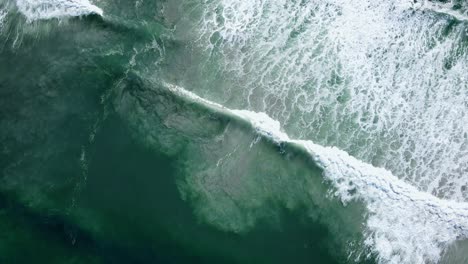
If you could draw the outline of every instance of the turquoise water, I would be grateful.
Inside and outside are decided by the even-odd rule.
[[[390,2],[353,1],[183,0],[166,1],[0,0],[0,262],[5,263],[422,263],[465,263],[468,232],[468,167],[468,60],[467,7],[462,1]]]

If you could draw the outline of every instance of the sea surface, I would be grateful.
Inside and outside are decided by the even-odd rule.
[[[0,263],[273,263],[460,264],[468,262],[468,1],[459,0],[133,0],[0,0]]]

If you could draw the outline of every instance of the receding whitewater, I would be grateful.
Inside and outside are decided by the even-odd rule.
[[[464,1],[343,1],[224,0],[128,1],[80,0],[0,0],[0,240],[0,262],[5,263],[404,263],[467,263],[468,209],[468,7]]]

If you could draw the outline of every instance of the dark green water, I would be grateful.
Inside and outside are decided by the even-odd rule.
[[[237,137],[252,134],[250,128],[240,126],[226,117],[215,116],[166,94],[143,98],[152,89],[138,85],[142,78],[158,79],[162,71],[174,73],[169,67],[152,64],[163,55],[150,49],[135,64],[129,63],[135,51],[153,42],[164,46],[169,56],[178,50],[178,42],[171,38],[170,29],[165,29],[163,17],[146,24],[125,13],[123,7],[131,2],[112,3],[116,11],[104,19],[95,16],[28,23],[20,14],[11,12],[0,38],[0,139],[1,145],[0,168],[0,230],[0,262],[5,263],[295,263],[340,263],[341,256],[326,226],[302,212],[311,209],[296,205],[289,209],[273,197],[263,199],[261,207],[248,208],[255,216],[248,221],[249,228],[240,227],[238,232],[232,232],[206,222],[195,211],[197,197],[186,198],[192,194],[182,195],[183,182],[190,178],[188,171],[197,169],[184,164],[197,162],[198,148],[206,146],[227,129],[234,127],[233,145]],[[297,159],[280,155],[281,150],[267,142],[256,151],[270,153],[263,159],[275,159],[284,163],[278,166],[283,177],[299,176],[309,168],[295,169],[284,159]],[[173,125],[164,124],[164,115],[170,115],[169,110],[180,116],[181,123]],[[146,7],[157,10],[159,3],[154,1]],[[158,134],[148,141],[141,133]],[[259,168],[255,172],[261,173],[272,168]],[[312,172],[320,182],[320,171]],[[142,130],[137,126],[149,121]],[[128,15],[129,19],[117,20]],[[275,220],[268,220],[271,213]]]
[[[466,191],[463,174],[467,140],[464,123],[467,92],[464,71],[467,49],[463,4],[456,3],[457,21],[446,14],[402,11],[400,19],[408,19],[408,28],[385,20],[367,21],[348,14],[355,6],[338,1],[328,4],[299,1],[288,3],[266,1],[178,0],[92,0],[105,13],[78,16],[70,6],[88,10],[90,4],[85,0],[70,0],[59,2],[67,7],[46,17],[59,1],[41,0],[38,9],[20,9],[31,4],[30,0],[0,0],[0,263],[392,263],[465,263],[466,239],[447,249],[453,240],[465,239],[468,233],[464,216]],[[329,166],[345,174],[335,183],[326,167],[297,142],[276,142],[272,133],[266,133],[228,108],[262,111],[281,121],[289,136],[342,148],[363,161],[396,174],[379,186],[372,172],[356,169],[353,160]],[[426,191],[440,198],[458,200],[459,218],[436,215],[440,200],[416,203],[428,198],[420,194]],[[388,16],[386,6],[370,5],[365,11],[369,18]],[[173,84],[224,106],[219,106],[180,92]],[[337,189],[354,174],[360,174],[355,188],[351,180],[344,192]],[[446,135],[451,148],[432,140],[431,135]],[[429,189],[438,174],[447,175],[433,190]],[[432,232],[439,222],[448,238]],[[335,31],[327,26],[339,22],[343,15],[345,23]],[[363,194],[362,190],[381,192],[384,198]],[[420,78],[413,75],[424,64],[426,75]],[[442,99],[453,109],[437,108]],[[424,106],[420,106],[418,97],[425,96]],[[404,235],[414,229],[414,239]],[[431,126],[434,115],[440,125]],[[385,189],[388,182],[391,188],[397,195]],[[356,197],[345,202],[343,196]]]
[[[26,96],[30,93],[38,95],[15,100],[5,120],[12,120],[18,127],[14,139],[5,139],[4,148],[22,150],[4,153],[2,161],[15,160],[26,165],[14,166],[11,161],[3,165],[2,182],[2,232],[5,236],[1,241],[2,260],[6,263],[252,263],[282,263],[292,260],[301,263],[308,263],[312,258],[324,263],[336,263],[329,249],[323,245],[329,234],[325,227],[305,219],[303,215],[287,210],[281,213],[281,222],[278,227],[267,222],[244,234],[235,234],[221,231],[198,221],[188,203],[182,200],[175,181],[181,176],[177,167],[184,158],[177,153],[170,155],[144,145],[129,130],[128,124],[119,117],[111,105],[100,105],[92,96],[99,96],[100,89],[91,85],[87,86],[89,93],[80,85],[68,85],[67,74],[59,79],[67,84],[54,86],[57,92],[66,94],[46,101],[40,99],[43,95],[36,91],[38,85],[28,81],[22,85],[15,82],[15,89],[20,89]],[[97,119],[100,124],[90,145],[88,135]],[[20,114],[30,104],[35,106],[22,121]],[[45,69],[26,66],[31,74]],[[104,87],[107,77],[92,73],[96,79],[102,78]],[[190,139],[178,139],[184,147],[190,143]],[[61,105],[60,115],[51,108],[55,105]],[[8,58],[17,61],[19,54],[8,54]],[[81,160],[83,149],[86,154],[86,167]],[[99,121],[104,107],[106,112],[105,120]],[[36,128],[32,116],[41,124]],[[8,88],[8,81],[3,81],[4,87]],[[91,77],[81,75],[80,80]],[[24,152],[31,154],[23,157]]]

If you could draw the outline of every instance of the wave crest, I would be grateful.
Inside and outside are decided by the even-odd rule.
[[[88,15],[94,14],[102,16],[104,12],[100,8],[92,4],[87,0],[17,0],[16,3],[19,10],[22,14],[26,16],[29,21],[50,19],[55,18],[72,17]]]

